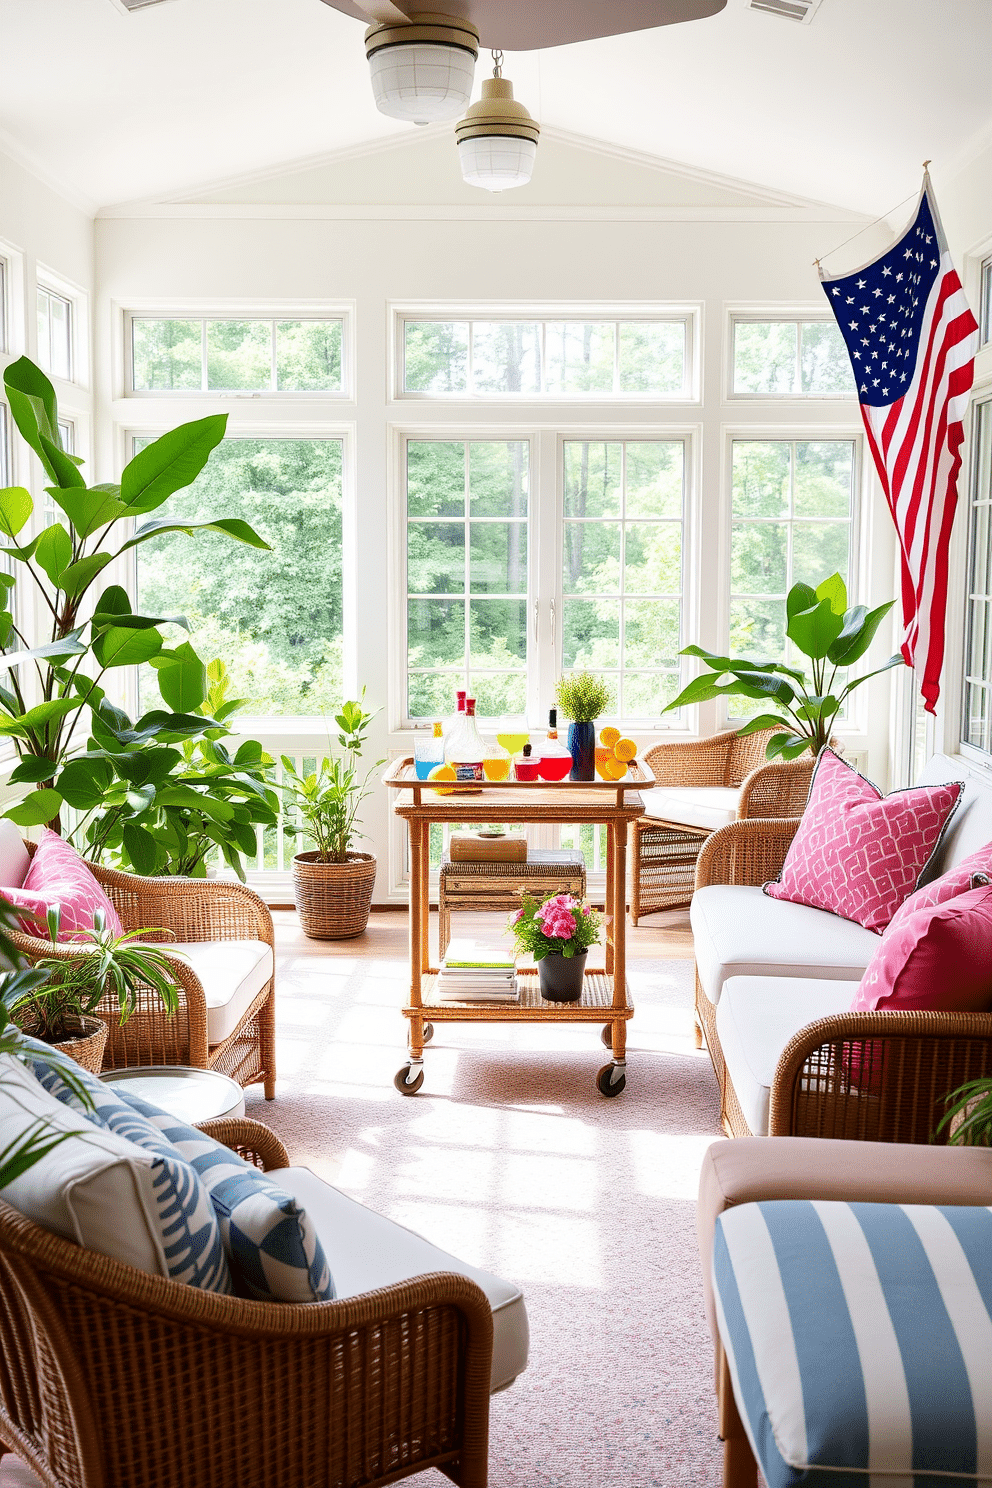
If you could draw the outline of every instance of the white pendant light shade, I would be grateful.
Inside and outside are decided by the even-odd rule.
[[[531,179],[540,130],[538,125],[522,104],[513,99],[512,82],[498,75],[483,81],[481,99],[470,107],[455,129],[463,178],[470,185],[497,192],[527,183]]]
[[[467,184],[494,192],[498,192],[527,183],[531,178],[536,157],[537,145],[533,140],[515,136],[492,135],[467,138],[459,142],[458,149],[463,179]]]
[[[366,33],[365,42],[376,106],[385,115],[422,125],[456,117],[471,97],[478,46],[478,33],[472,23],[434,14],[414,15],[408,23],[384,23],[371,26]]]

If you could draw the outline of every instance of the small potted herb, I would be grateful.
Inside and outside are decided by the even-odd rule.
[[[564,716],[572,720],[568,735],[568,745],[573,761],[569,779],[579,781],[591,781],[595,780],[596,720],[612,706],[613,698],[611,690],[604,680],[585,670],[562,677],[557,684],[556,694],[558,706]]]
[[[557,1002],[576,1002],[581,998],[584,973],[588,948],[598,940],[601,918],[587,903],[567,894],[554,895],[540,903],[524,892],[521,909],[512,917],[509,926],[519,952],[530,954],[538,965],[541,995],[547,1000]]]
[[[79,932],[73,943],[58,948],[74,954],[40,958],[35,964],[35,970],[46,975],[42,984],[27,988],[10,1008],[21,1028],[96,1074],[100,1073],[109,1025],[94,1012],[106,992],[116,995],[122,1027],[135,1010],[141,988],[152,987],[170,1015],[178,1009],[177,981],[169,960],[157,946],[137,942],[139,937],[152,932],[144,928],[116,936],[106,929],[103,911],[97,910],[92,931]],[[48,914],[48,930],[54,946],[57,940],[60,919],[58,907]]]
[[[339,727],[338,741],[343,753],[336,758],[324,757],[319,769],[301,776],[290,757],[281,757],[285,776],[283,791],[287,807],[298,815],[298,820],[287,820],[284,830],[291,836],[301,836],[313,842],[315,849],[298,853],[293,860],[294,896],[301,926],[308,937],[322,939],[352,938],[366,930],[376,872],[375,855],[351,850],[359,808],[371,791],[370,778],[385,761],[379,760],[363,773],[358,764],[374,713],[363,711],[364,689],[359,700],[345,702],[335,720]]]

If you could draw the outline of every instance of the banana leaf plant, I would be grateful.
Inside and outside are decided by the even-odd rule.
[[[207,529],[263,550],[269,547],[243,519],[223,517],[200,523],[151,516],[177,491],[191,485],[226,432],[226,415],[215,415],[181,425],[143,448],[124,468],[120,482],[88,485],[79,459],[62,448],[55,391],[45,374],[26,357],[5,369],[4,382],[12,419],[48,477],[47,493],[66,519],[36,522],[33,536],[22,537],[36,509],[30,493],[19,485],[0,490],[0,546],[14,572],[0,574],[0,734],[13,739],[20,760],[9,779],[36,788],[5,814],[23,827],[44,823],[60,831],[63,802],[76,806],[83,794],[93,795],[113,770],[134,810],[148,808],[169,772],[161,755],[144,767],[136,758],[154,739],[157,746],[208,736],[214,724],[195,710],[203,665],[189,644],[169,649],[159,627],[166,622],[190,629],[183,616],[149,617],[133,613],[126,592],[116,584],[99,591],[97,581],[108,566],[156,536]],[[101,684],[108,672],[149,662],[156,664],[163,704],[132,723],[108,698]],[[50,620],[50,639],[32,649],[15,620],[14,595],[19,582],[33,588]],[[88,733],[91,747],[79,752]]]
[[[815,754],[829,741],[833,722],[853,690],[883,672],[905,663],[900,653],[892,656],[881,668],[848,679],[842,686],[841,674],[860,660],[867,652],[883,620],[893,606],[894,600],[871,610],[862,605],[849,608],[846,584],[837,572],[816,587],[797,582],[786,596],[786,634],[798,651],[811,660],[810,674],[777,661],[752,661],[716,655],[694,645],[684,648],[681,654],[700,658],[710,671],[694,678],[665,711],[721,697],[737,697],[765,701],[776,711],[762,712],[740,728],[743,735],[771,728],[776,730],[766,745],[766,758],[796,759],[808,750]]]

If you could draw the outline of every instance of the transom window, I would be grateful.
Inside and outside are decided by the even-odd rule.
[[[689,376],[688,318],[668,319],[609,320],[405,319],[402,324],[402,390],[407,395],[497,397],[687,397]]]
[[[529,442],[525,440],[409,440],[406,447],[407,621],[407,715],[412,719],[444,717],[453,711],[455,690],[465,686],[476,699],[480,717],[523,713],[526,707],[528,640],[527,621],[529,485]]]
[[[969,590],[964,673],[962,739],[964,743],[987,754],[992,753],[992,608],[992,401],[976,404],[975,413],[969,528]]]
[[[189,319],[155,319],[135,316],[131,322],[131,390],[140,393],[184,392],[343,393],[342,365],[343,319],[268,319],[246,318]]]
[[[37,291],[38,363],[49,375],[66,380],[72,379],[72,304],[69,299],[39,284]]]
[[[564,536],[562,556],[562,669],[590,669],[613,683],[618,717],[656,721],[679,690],[680,662],[678,654],[682,641],[682,546],[685,452],[682,440],[608,442],[567,440],[564,444]]]
[[[838,328],[832,320],[756,320],[735,318],[733,323],[732,391],[735,396],[796,397],[854,396],[856,392],[846,347]]]

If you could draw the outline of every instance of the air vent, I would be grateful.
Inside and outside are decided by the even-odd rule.
[[[782,18],[809,25],[822,0],[749,0],[749,8]]]

